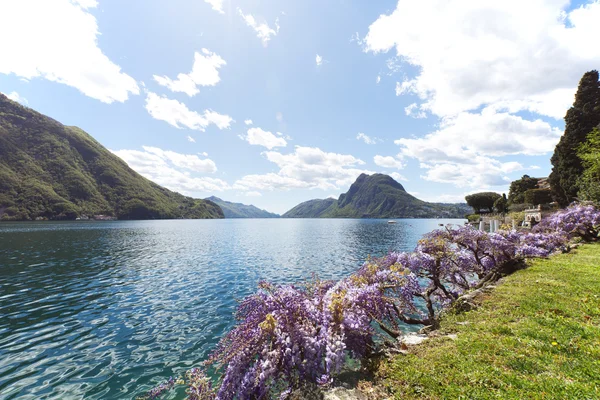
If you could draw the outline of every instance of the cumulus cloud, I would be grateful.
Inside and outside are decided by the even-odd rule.
[[[472,187],[504,185],[511,180],[506,176],[510,173],[525,169],[521,164],[513,161],[503,163],[492,157],[502,157],[512,155],[543,155],[553,150],[561,135],[561,131],[542,120],[530,121],[517,116],[487,108],[478,114],[465,112],[453,117],[443,119],[439,129],[421,138],[402,138],[395,141],[400,147],[400,156],[417,159],[426,172],[422,177],[427,180],[454,184],[461,187],[468,186]]]
[[[188,135],[186,138],[189,142],[194,143],[197,141],[192,137]]]
[[[271,28],[266,22],[262,23],[258,23],[256,19],[253,15],[249,14],[244,14],[242,10],[238,8],[239,15],[243,18],[247,25],[253,29],[256,33],[258,38],[261,39],[262,44],[266,47],[273,36],[277,35],[279,31],[279,25],[277,18],[275,24],[276,25],[276,29]]]
[[[394,49],[400,59],[419,68],[416,75],[398,83],[396,94],[416,94],[420,99],[419,109],[440,116],[449,116],[478,109],[482,106],[501,106],[513,112],[525,110],[560,119],[571,104],[577,83],[583,72],[596,68],[600,63],[600,47],[586,45],[591,37],[600,37],[600,2],[594,1],[567,12],[570,2],[565,0],[542,0],[528,1],[510,0],[499,2],[465,2],[461,0],[444,0],[422,1],[399,0],[395,9],[390,15],[382,15],[370,26],[365,41],[365,50],[375,52],[385,52]]]
[[[220,179],[203,176],[198,176],[199,174],[214,173],[217,169],[215,163],[209,159],[200,159],[197,155],[183,154],[154,147],[143,146],[143,151],[135,150],[121,150],[112,152],[124,160],[130,167],[145,177],[157,183],[170,189],[188,195],[225,190],[230,187],[226,182]]]
[[[194,62],[191,73],[186,74],[180,73],[175,80],[165,76],[160,76],[154,75],[153,79],[159,84],[166,87],[174,92],[182,92],[191,97],[199,93],[198,86],[215,86],[220,80],[219,69],[227,64],[221,57],[205,48],[199,52],[195,52],[194,58]]]
[[[493,186],[507,186],[512,180],[507,175],[513,172],[520,171],[526,169],[519,162],[501,162],[495,159],[484,157],[475,157],[469,164],[463,163],[441,162],[433,164],[428,164],[422,163],[421,166],[426,169],[426,173],[421,178],[435,182],[452,184],[458,187],[476,187],[487,188]]]
[[[406,156],[416,158],[423,162],[450,161],[459,162],[466,162],[478,155],[497,156],[503,156],[520,154],[527,155],[543,155],[553,150],[562,133],[559,129],[540,119],[530,121],[521,117],[487,108],[480,113],[473,113],[465,112],[453,117],[441,120],[439,129],[421,138],[402,138],[394,142],[401,146],[401,153]]]
[[[323,57],[318,54],[317,54],[315,59],[316,63],[317,66],[321,66],[323,62]]]
[[[28,103],[27,99],[21,96],[15,91],[5,95],[9,98],[9,99],[22,104],[25,105],[29,104]]]
[[[271,151],[263,153],[264,157],[278,166],[279,172],[260,175],[247,175],[235,182],[234,188],[246,190],[268,190],[281,189],[286,190],[308,188],[312,189],[317,188],[325,190],[336,189],[350,185],[362,173],[373,173],[371,172],[356,168],[365,163],[361,160],[350,155],[325,152],[318,148],[297,146],[293,153],[287,154]]]
[[[401,174],[397,172],[391,172],[393,173],[388,173],[389,177],[390,176],[397,181],[408,181],[408,179]]]
[[[253,125],[253,121],[250,119],[248,119],[244,121],[245,125],[246,125],[248,126]]]
[[[225,129],[229,128],[233,119],[227,115],[220,114],[211,110],[206,110],[201,114],[191,110],[183,103],[173,99],[170,99],[164,96],[160,96],[152,92],[148,92],[147,95],[145,108],[153,118],[164,121],[177,128],[186,128],[203,131],[212,123],[220,129]]]
[[[374,157],[374,161],[376,165],[386,168],[397,169],[403,169],[404,165],[401,160],[399,160],[396,158],[389,156],[385,156],[377,155]]]
[[[130,94],[136,95],[140,92],[136,80],[120,70],[122,68],[109,59],[98,46],[97,38],[100,33],[96,19],[89,10],[98,6],[95,0],[20,0],[0,2],[0,45],[0,74],[12,74],[30,80],[34,78],[42,78],[67,85],[77,89],[85,95],[106,103],[126,101]]]
[[[382,141],[382,140],[376,137],[371,137],[361,132],[359,132],[356,137],[357,140],[361,140],[362,141],[366,144],[370,145],[375,144]]]
[[[212,6],[212,9],[222,14],[224,13],[223,6],[224,0],[203,0],[207,3]]]
[[[247,131],[247,135],[240,137],[247,142],[252,145],[259,145],[265,147],[270,150],[277,147],[283,147],[287,146],[287,142],[283,137],[279,137],[268,131],[265,131],[257,126],[256,128],[251,128]],[[281,136],[281,133],[277,132],[277,135]]]
[[[417,103],[412,103],[412,104],[406,107],[405,108],[405,114],[414,118],[418,119],[422,119],[427,117],[426,113],[418,108],[418,107]]]

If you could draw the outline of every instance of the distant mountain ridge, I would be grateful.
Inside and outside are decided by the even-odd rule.
[[[215,196],[212,196],[205,199],[219,205],[223,211],[225,218],[279,218],[280,215],[258,208],[253,205],[248,205],[240,203],[235,203],[223,200]]]
[[[116,217],[122,219],[205,218],[224,218],[223,211],[213,202],[190,198],[157,185],[131,169],[126,163],[103,146],[81,129],[67,126],[11,100],[0,93],[0,220],[31,220],[40,218],[55,219],[74,219],[78,217],[99,215]]]
[[[371,175],[361,174],[346,193],[341,195],[338,199],[311,200],[300,204],[281,216],[285,218],[421,218],[464,218],[472,209],[465,204],[452,204],[430,203],[420,200],[406,192],[403,186],[388,175],[382,174],[375,174]]]

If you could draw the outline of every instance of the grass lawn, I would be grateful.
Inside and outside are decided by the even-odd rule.
[[[399,399],[600,399],[600,243],[582,246],[570,253],[532,262],[531,266],[508,277],[492,292],[482,297],[480,307],[474,311],[443,317],[439,336],[431,339],[419,346],[412,347],[408,355],[399,355],[381,365],[378,373],[380,386]],[[454,340],[447,334],[457,334]]]

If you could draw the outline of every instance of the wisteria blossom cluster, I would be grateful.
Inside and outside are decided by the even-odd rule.
[[[596,240],[600,231],[600,211],[590,206],[577,205],[551,216],[532,232],[502,231],[487,233],[468,226],[437,230],[424,236],[413,253],[393,253],[381,258],[370,259],[353,275],[338,282],[316,280],[301,286],[275,286],[262,281],[258,292],[242,301],[237,312],[238,325],[224,337],[206,364],[223,372],[218,389],[214,390],[201,369],[189,371],[185,380],[189,400],[246,400],[278,398],[285,399],[294,390],[306,383],[329,385],[349,359],[363,360],[376,350],[374,338],[381,334],[396,339],[401,333],[403,324],[417,324],[436,327],[441,311],[455,302],[465,293],[491,282],[522,267],[527,258],[546,257],[554,252],[567,250],[569,241],[577,236],[585,240]],[[147,398],[156,398],[174,385],[171,380],[148,393]]]
[[[558,212],[542,220],[534,229],[534,231],[543,233],[554,232],[562,232],[568,235],[572,238],[578,237],[585,241],[590,241],[597,240],[600,233],[600,214],[594,206],[590,205],[573,205],[566,209]]]

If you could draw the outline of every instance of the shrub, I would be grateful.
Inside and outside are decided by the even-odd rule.
[[[394,338],[400,336],[402,324],[437,325],[441,310],[458,302],[464,293],[493,281],[522,267],[528,257],[545,257],[558,250],[567,250],[568,239],[578,236],[586,240],[595,239],[600,231],[600,212],[591,206],[574,206],[547,219],[532,232],[500,231],[490,234],[467,226],[433,231],[422,238],[413,253],[391,253],[385,257],[370,259],[353,275],[338,282],[316,280],[302,286],[276,286],[262,281],[259,291],[241,302],[236,315],[239,323],[221,341],[206,365],[221,371],[220,387],[214,392],[203,370],[194,369],[181,381],[188,386],[188,400],[202,400],[264,399],[276,396],[284,400],[296,389],[306,384],[329,385],[348,358],[362,360],[370,356],[376,348],[373,338],[376,333]],[[175,380],[171,379],[146,394],[143,398],[156,398],[175,385]]]
[[[480,219],[480,215],[478,214],[469,214],[471,215],[467,215],[466,218],[469,222],[478,222]]]
[[[548,204],[552,202],[552,191],[548,189],[531,189],[526,191],[524,195],[525,203],[534,204],[532,205]]]

